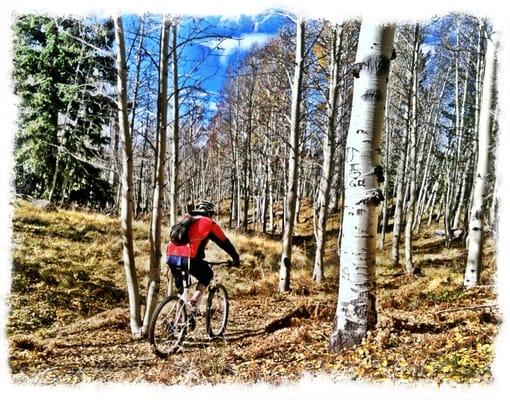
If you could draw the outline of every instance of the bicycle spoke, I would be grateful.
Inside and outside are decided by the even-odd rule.
[[[206,314],[206,323],[208,335],[212,338],[222,335],[226,327],[228,316],[228,298],[226,290],[222,285],[214,286],[209,293]]]
[[[186,334],[188,326],[188,322],[185,308],[183,302],[176,297],[169,297],[159,304],[155,311],[151,324],[150,337],[150,341],[153,346],[155,353],[159,356],[163,358],[178,350]]]

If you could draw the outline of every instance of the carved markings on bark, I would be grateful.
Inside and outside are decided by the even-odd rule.
[[[345,170],[345,195],[340,257],[340,279],[339,296],[330,345],[331,351],[338,351],[344,347],[359,343],[369,330],[374,327],[377,319],[375,307],[375,257],[377,218],[377,207],[384,197],[378,185],[383,179],[382,167],[379,165],[380,145],[384,113],[387,79],[393,47],[394,27],[362,24],[359,40],[357,58],[361,60],[354,70],[355,81],[353,95],[353,105],[346,147]]]

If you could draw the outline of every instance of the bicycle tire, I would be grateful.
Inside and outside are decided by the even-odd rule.
[[[188,320],[185,305],[182,299],[175,296],[169,296],[159,303],[155,310],[151,320],[149,335],[149,340],[155,354],[161,358],[165,358],[177,351],[182,343],[187,332],[187,326]]]
[[[226,289],[222,284],[217,284],[211,288],[208,294],[206,312],[206,328],[208,336],[212,339],[219,337],[224,333],[227,324],[229,312],[229,307],[228,294]]]

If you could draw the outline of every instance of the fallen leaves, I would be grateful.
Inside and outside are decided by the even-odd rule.
[[[19,383],[72,384],[91,381],[108,382],[153,382],[176,385],[267,382],[273,384],[297,381],[306,374],[325,374],[332,379],[349,377],[358,380],[413,382],[420,381],[474,383],[491,381],[491,366],[495,351],[493,343],[502,319],[494,307],[473,308],[473,305],[496,303],[496,296],[491,285],[464,291],[459,285],[462,273],[450,266],[452,262],[460,263],[461,249],[443,250],[438,246],[436,254],[426,254],[420,278],[397,274],[385,265],[378,266],[377,285],[378,325],[359,345],[331,354],[328,349],[338,290],[336,278],[328,276],[326,282],[318,286],[313,285],[309,272],[297,274],[296,289],[284,295],[275,291],[276,275],[269,265],[255,263],[258,277],[266,276],[266,280],[253,284],[254,275],[235,271],[235,276],[221,277],[231,293],[230,317],[225,337],[215,341],[209,341],[201,324],[187,339],[181,352],[164,361],[155,356],[147,342],[131,340],[127,304],[118,287],[118,250],[112,250],[117,227],[117,221],[78,214],[63,217],[64,211],[52,216],[25,209],[15,219],[16,250],[9,322],[9,361],[14,381]],[[80,251],[102,267],[93,269],[77,257]],[[78,240],[68,240],[68,235],[86,235],[88,243],[85,247]],[[26,251],[36,254],[38,250],[44,254],[40,260],[28,257]],[[486,270],[482,273],[489,282],[495,270]],[[94,242],[102,238],[106,245]]]

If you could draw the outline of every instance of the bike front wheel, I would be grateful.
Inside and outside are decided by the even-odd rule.
[[[164,359],[178,350],[186,334],[187,328],[187,315],[185,305],[182,299],[175,296],[169,296],[159,303],[154,312],[151,322],[149,336],[149,340],[156,355]]]
[[[222,335],[225,331],[228,319],[229,307],[228,295],[226,289],[223,285],[219,284],[210,289],[207,300],[206,317],[206,330],[210,338],[216,338]]]

